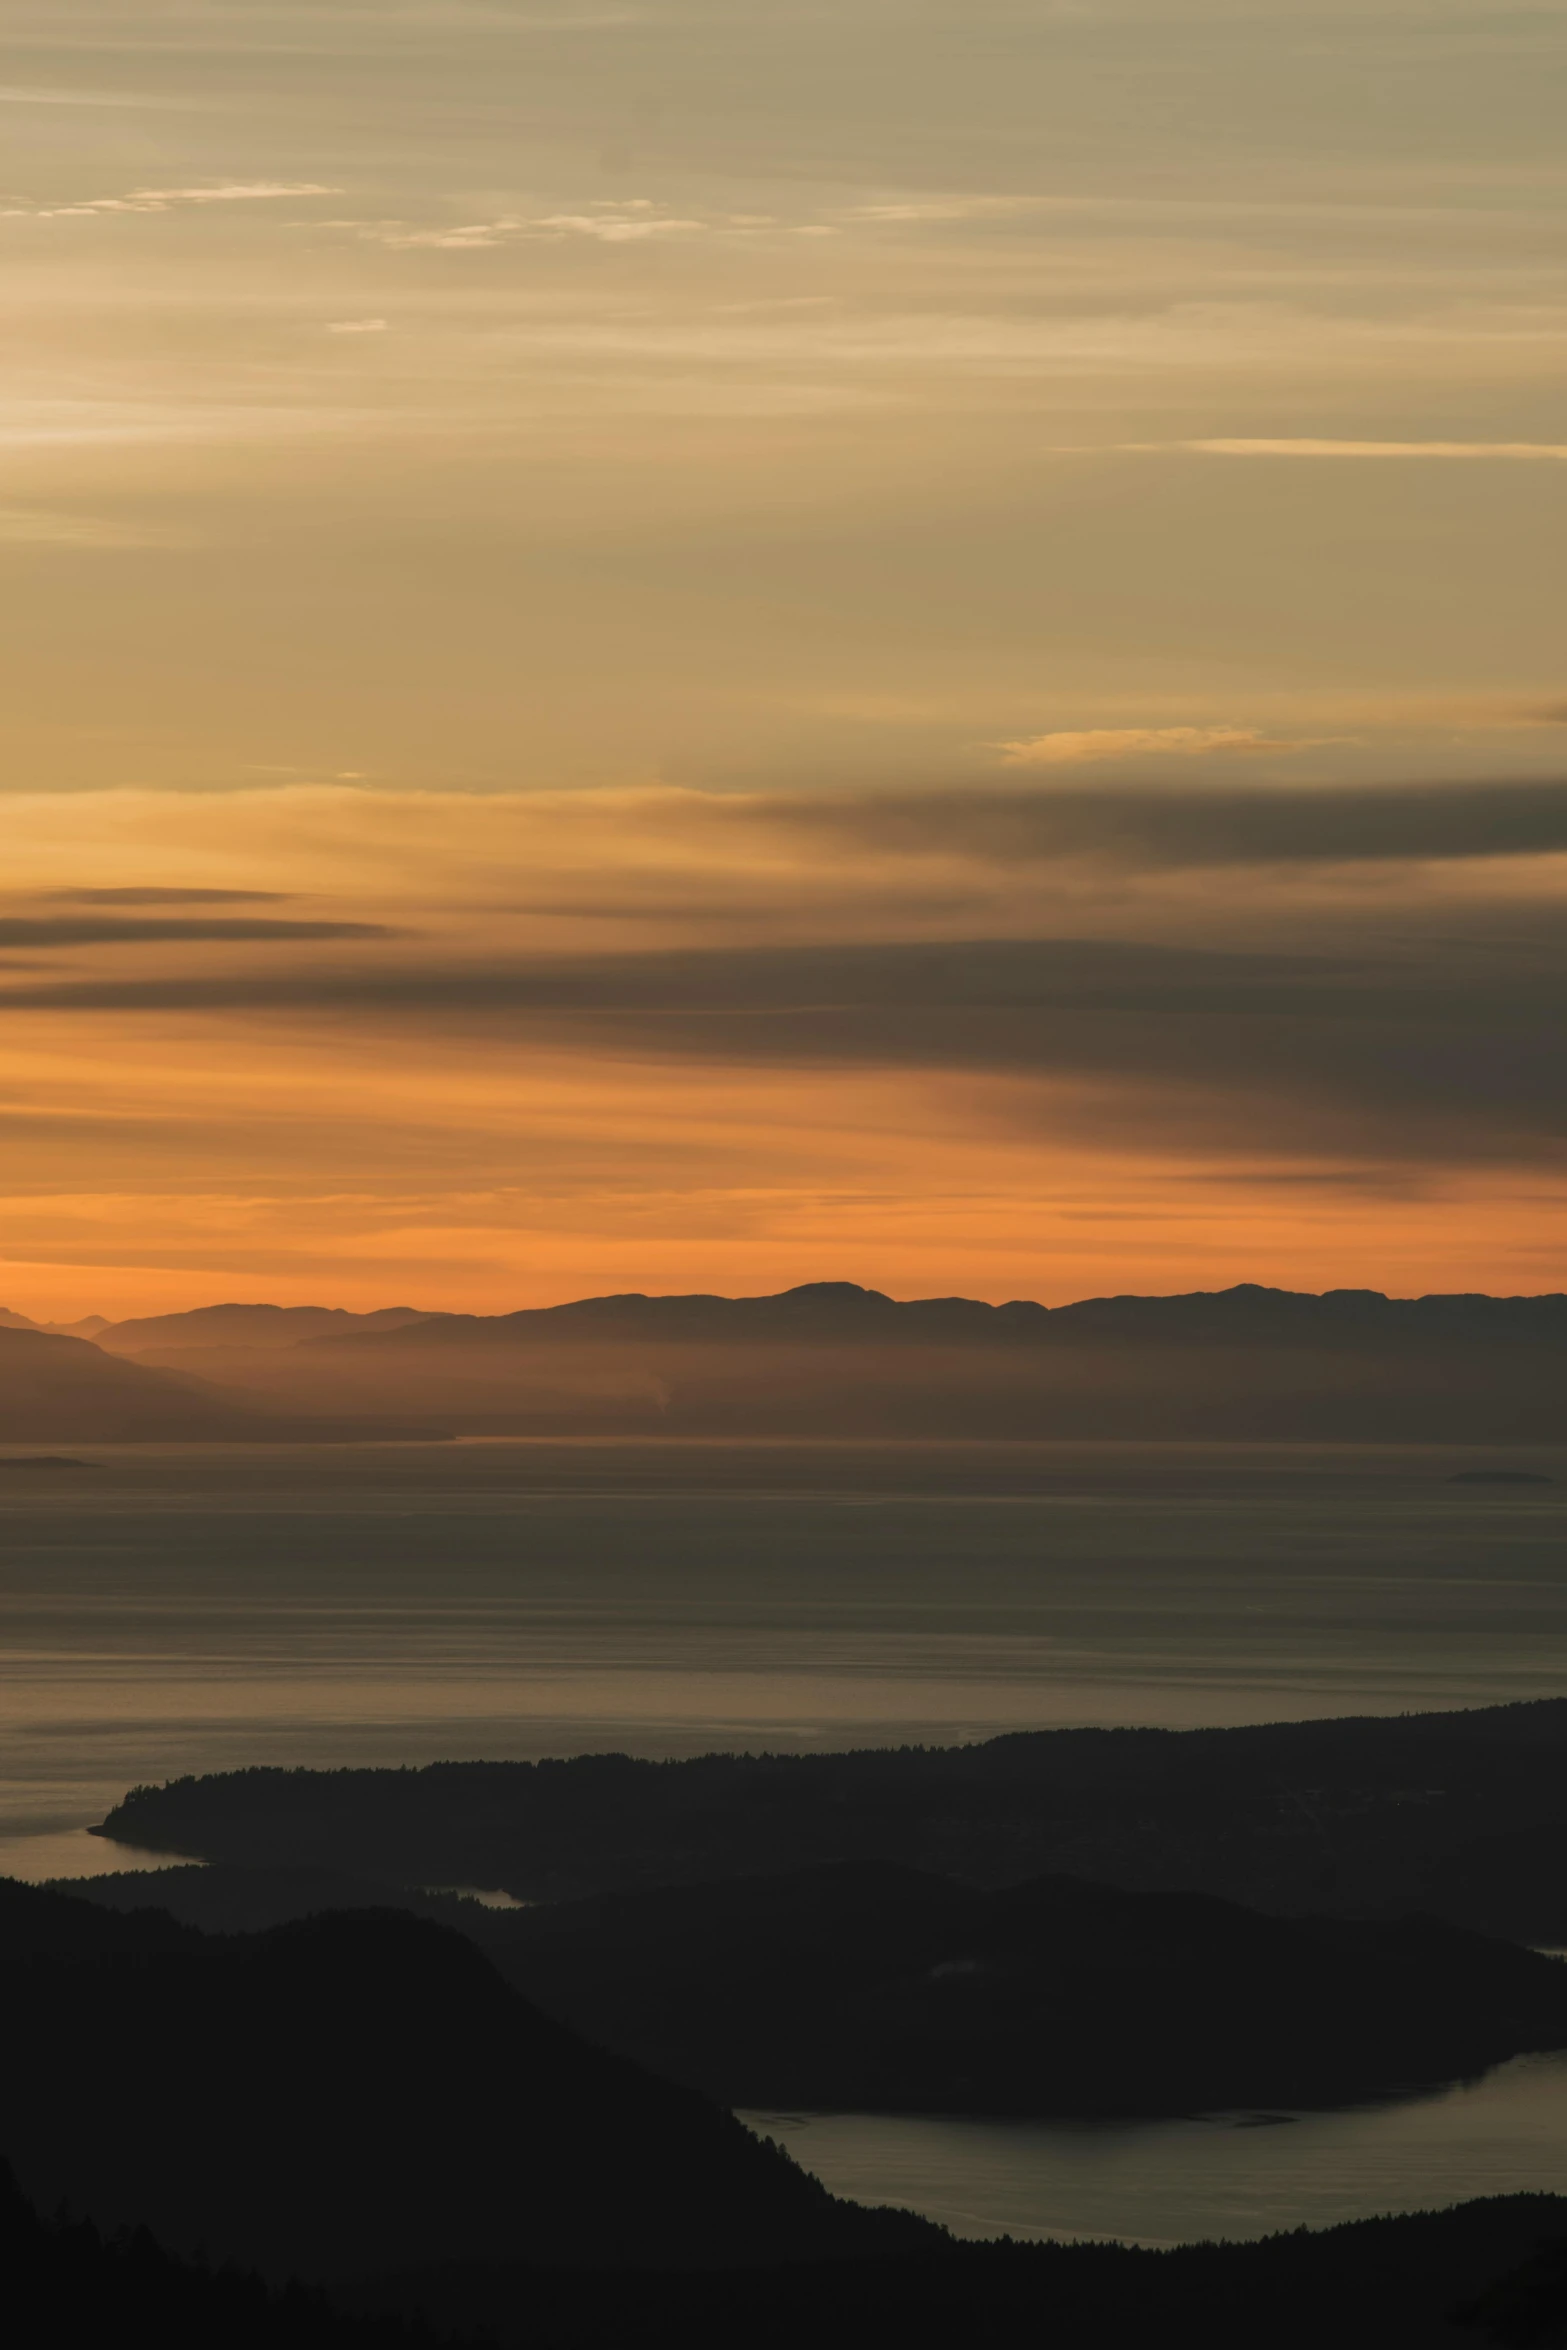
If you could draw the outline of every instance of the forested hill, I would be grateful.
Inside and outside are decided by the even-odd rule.
[[[256,1936],[217,1937],[0,1880],[0,1998],[12,2023],[6,2066],[3,2145],[25,2194],[45,2212],[64,2203],[108,2231],[144,2223],[168,2249],[321,2284],[410,2264],[509,2257],[547,2264],[685,2266],[914,2252],[943,2239],[923,2221],[841,2202],[716,2105],[585,2042],[511,1989],[470,1942],[437,1924],[387,1910],[321,1915]]]
[[[1344,2104],[1476,2074],[1512,2056],[1567,2047],[1567,1971],[1552,1957],[1430,1919],[1277,1918],[1202,1894],[1129,1892],[1058,1876],[986,1893],[918,1871],[867,1861],[510,1909],[321,1870],[199,1863],[72,1883],[75,1899],[153,1924],[160,1908],[206,1931],[253,1931],[335,1909],[403,1908],[457,1927],[535,2006],[594,2041],[732,2107],[1043,2116],[1140,2116],[1221,2109]]]

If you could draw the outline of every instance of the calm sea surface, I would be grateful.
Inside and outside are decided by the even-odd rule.
[[[132,1783],[250,1763],[381,1763],[620,1750],[646,1755],[972,1739],[1011,1729],[1082,1723],[1192,1725],[1481,1704],[1567,1690],[1567,1451],[1101,1446],[502,1444],[335,1448],[83,1448],[81,1470],[0,1467],[0,1873],[38,1877],[99,1871],[117,1855],[84,1831]],[[1155,2241],[1345,2217],[1517,2186],[1567,2188],[1567,2068],[1534,2059],[1437,2100],[1246,2126],[1225,2120],[1077,2129],[838,2116],[768,2121],[803,2161],[843,2192],[910,2203],[972,2233],[1114,2234]],[[1537,1470],[1558,1482],[1511,1488],[1449,1484],[1454,1471],[1496,1465]]]
[[[1449,1476],[1497,1456],[1414,1449],[507,1443],[343,1448],[86,1447],[81,1470],[0,1467],[0,1868],[35,1875],[132,1783],[250,1763],[393,1763],[618,1749],[646,1755],[972,1739],[1007,1729],[1082,1723],[1201,1724],[1473,1704],[1567,1689],[1567,1452],[1506,1455],[1561,1482],[1516,1488],[1450,1485]],[[79,1866],[101,1867],[107,1847],[81,1838]]]

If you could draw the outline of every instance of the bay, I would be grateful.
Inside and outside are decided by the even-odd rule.
[[[1300,2226],[1323,2228],[1380,2214],[1436,2209],[1474,2197],[1544,2191],[1567,2195],[1567,2053],[1517,2058],[1474,2081],[1421,2097],[1328,2112],[1225,2114],[1138,2123],[1035,2123],[866,2115],[747,2113],[748,2126],[781,2144],[834,2192],[863,2202],[912,2208],[964,2237],[1039,2240],[1115,2240],[1157,2247],[1216,2238],[1245,2241]]]

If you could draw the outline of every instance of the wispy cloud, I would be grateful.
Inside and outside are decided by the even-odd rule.
[[[469,250],[491,248],[523,241],[584,239],[611,244],[643,242],[669,235],[703,233],[714,225],[704,220],[665,213],[649,198],[595,201],[582,210],[508,214],[484,221],[420,227],[401,221],[324,222],[323,227],[350,228],[365,239],[399,249]],[[728,215],[721,225],[731,229],[770,225],[760,221],[739,221]]]
[[[382,243],[396,249],[472,250],[505,245],[524,231],[525,223],[509,217],[492,221],[457,225],[449,228],[417,229],[400,222],[326,222],[320,226],[352,228],[367,241]]]
[[[1149,756],[1193,757],[1216,753],[1282,754],[1296,752],[1305,746],[1301,742],[1272,738],[1251,727],[1183,725],[1163,728],[1064,730],[998,743],[1005,764],[1015,766],[1070,766]]]
[[[1045,200],[1031,196],[975,194],[955,194],[865,204],[852,207],[845,217],[851,221],[893,224],[931,224],[1000,217],[1039,210]]]
[[[162,400],[65,399],[0,401],[0,453],[24,449],[169,442],[222,442],[269,440],[282,436],[351,431],[364,420],[346,407],[185,401],[172,393]],[[70,532],[73,544],[130,543],[94,526]],[[158,534],[157,544],[191,543],[183,527]],[[19,507],[9,511],[32,518],[39,510]],[[38,532],[29,529],[21,535],[36,539]]]
[[[98,514],[27,507],[0,507],[0,544],[51,546],[66,548],[144,548],[191,544],[189,535],[173,526]]]
[[[349,336],[378,334],[387,331],[388,321],[380,316],[329,321],[325,330],[331,334]]]
[[[87,199],[69,205],[46,207],[6,207],[0,217],[48,219],[104,215],[158,213],[185,207],[311,197],[342,194],[341,188],[317,183],[255,182],[224,183],[178,188],[141,188],[121,195]]]
[[[707,224],[694,219],[652,214],[649,210],[627,208],[624,212],[606,210],[585,214],[557,214],[544,216],[529,224],[536,229],[586,237],[610,243],[638,241],[666,234],[700,232]]]
[[[110,92],[47,86],[0,85],[0,104],[17,104],[104,108],[144,108],[185,103],[140,94]]]
[[[1567,462],[1567,444],[1510,442],[1391,441],[1337,439],[1230,438],[1187,441],[1173,445],[1203,454],[1249,457],[1550,462]]]

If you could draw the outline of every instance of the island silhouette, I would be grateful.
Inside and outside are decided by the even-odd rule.
[[[1073,1876],[1133,1892],[1200,1892],[1284,1916],[1427,1916],[1530,1943],[1567,1945],[1567,1698],[1449,1712],[1204,1729],[1065,1729],[1012,1733],[971,1745],[796,1754],[716,1754],[659,1762],[606,1753],[556,1761],[449,1762],[402,1770],[253,1768],[131,1789],[97,1832],[140,1849],[247,1865],[329,1868],[403,1885],[481,1885],[542,1902],[831,1866],[904,1868],[982,1888],[1008,1888],[1045,1875]]]

